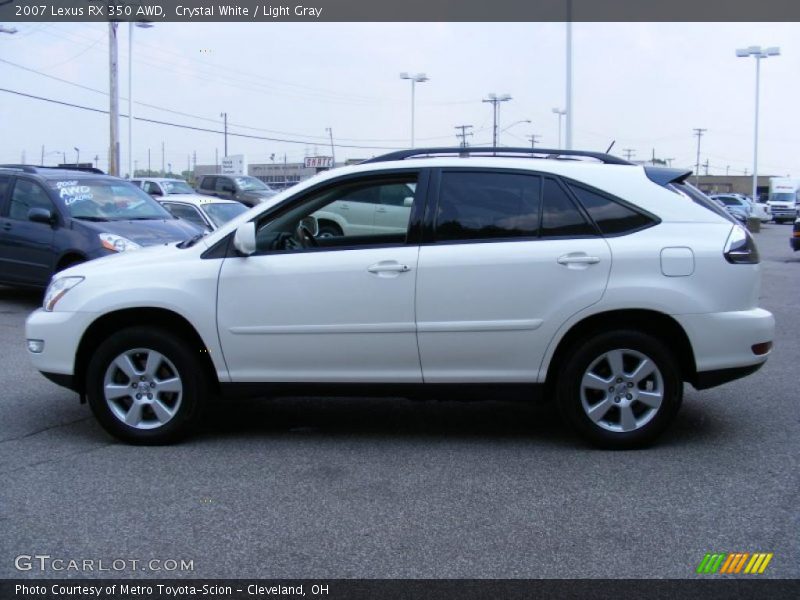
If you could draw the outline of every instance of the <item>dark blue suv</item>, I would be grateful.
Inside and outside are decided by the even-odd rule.
[[[121,179],[103,174],[99,170],[81,171],[23,165],[0,165],[0,283],[45,288],[55,272],[84,261],[145,246],[168,243],[191,238],[201,231],[188,222],[177,219],[139,188]]]

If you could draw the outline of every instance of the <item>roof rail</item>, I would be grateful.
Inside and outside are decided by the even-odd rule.
[[[531,158],[565,160],[573,160],[581,158],[591,158],[606,164],[631,165],[635,164],[612,155],[600,152],[538,148],[502,147],[437,147],[400,150],[368,159],[363,163],[373,163],[408,159],[412,157],[432,157],[436,155],[457,155],[463,157],[477,154],[495,156],[518,155],[525,155]]]
[[[0,164],[0,168],[7,168],[20,170],[27,173],[36,173],[43,169],[50,170],[56,170],[79,171],[106,175],[103,171],[94,167],[61,166],[47,166],[23,164]]]

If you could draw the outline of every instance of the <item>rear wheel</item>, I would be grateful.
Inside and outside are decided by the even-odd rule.
[[[675,359],[663,343],[654,337],[640,332],[624,330],[599,334],[573,348],[559,375],[557,386],[560,411],[568,422],[586,439],[593,444],[610,449],[624,449],[644,446],[653,442],[674,419],[682,400],[682,383]]]
[[[114,334],[103,342],[95,352],[88,366],[86,386],[88,400],[93,413],[107,432],[121,440],[135,444],[163,444],[175,441],[189,432],[206,397],[208,386],[198,354],[192,352],[180,338],[169,332],[154,328],[129,328]]]

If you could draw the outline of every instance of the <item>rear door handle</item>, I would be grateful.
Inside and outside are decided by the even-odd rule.
[[[595,264],[600,262],[600,258],[583,254],[577,255],[573,254],[561,255],[557,260],[558,263],[562,265],[579,264]]]
[[[382,273],[404,273],[410,271],[410,267],[405,264],[401,264],[395,261],[383,261],[372,265],[367,268],[368,272],[377,274]]]

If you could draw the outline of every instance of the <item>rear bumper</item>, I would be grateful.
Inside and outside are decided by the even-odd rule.
[[[754,345],[773,341],[774,337],[775,322],[772,314],[764,309],[757,308],[752,310],[701,314],[673,315],[683,328],[689,339],[694,353],[696,368],[696,377],[692,384],[699,389],[704,389],[743,377],[759,369],[767,359],[770,353],[756,354],[753,349]]]
[[[694,380],[690,382],[696,390],[703,390],[715,387],[731,381],[745,377],[759,370],[764,365],[764,361],[751,366],[700,372],[696,374]]]

